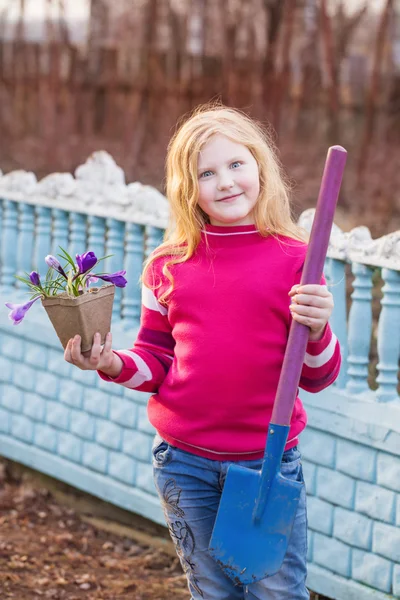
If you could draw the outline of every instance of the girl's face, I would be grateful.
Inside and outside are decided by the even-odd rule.
[[[253,210],[259,196],[260,186],[258,165],[255,159],[247,147],[233,141],[221,134],[216,134],[210,138],[203,148],[199,155],[198,164],[198,176],[199,192],[198,203],[201,208],[209,217],[211,225],[224,226],[233,226],[254,224]]]

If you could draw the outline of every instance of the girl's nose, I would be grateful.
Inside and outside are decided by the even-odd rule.
[[[229,189],[233,187],[234,186],[234,182],[233,182],[231,177],[227,176],[222,176],[219,178],[218,187],[218,188],[220,191],[225,189]]]

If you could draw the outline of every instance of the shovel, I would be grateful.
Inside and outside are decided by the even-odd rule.
[[[280,569],[285,556],[296,514],[303,483],[287,479],[280,472],[281,461],[288,435],[292,411],[296,397],[309,334],[309,328],[293,320],[290,331],[267,437],[266,447],[261,470],[254,470],[233,464],[229,467],[209,547],[209,552],[229,577],[238,585],[247,585],[273,575]],[[322,275],[334,214],[347,155],[346,150],[339,146],[332,146],[328,152],[300,285],[319,283]]]

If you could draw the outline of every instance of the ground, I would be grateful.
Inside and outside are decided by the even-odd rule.
[[[150,545],[136,543],[130,539],[100,530],[88,523],[72,509],[55,500],[51,492],[44,487],[10,476],[4,464],[0,462],[0,578],[1,600],[12,598],[16,600],[169,600],[190,599],[178,560],[171,553]],[[325,600],[314,594],[313,600]]]

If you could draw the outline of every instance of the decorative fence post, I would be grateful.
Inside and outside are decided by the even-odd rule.
[[[31,271],[34,246],[34,206],[29,204],[20,203],[19,220],[19,230],[17,252],[17,263],[18,275],[25,278],[27,273]],[[23,283],[17,280],[16,283],[17,287],[23,287]]]
[[[151,252],[161,244],[163,240],[164,230],[160,228],[152,226],[147,226],[146,229],[145,255],[146,259],[151,253]]]
[[[397,387],[399,382],[398,377],[400,346],[400,273],[393,270],[384,268],[382,271],[382,277],[385,283],[382,289],[383,295],[381,303],[382,308],[379,320],[378,331],[378,350],[379,362],[377,366],[379,373],[377,380],[379,387],[376,393],[378,400],[383,402],[398,399]]]
[[[47,267],[44,259],[51,251],[51,209],[43,206],[36,206],[36,213],[37,218],[36,225],[36,240],[33,264],[34,269],[40,271],[45,267],[47,272]]]
[[[101,257],[105,255],[105,242],[106,222],[104,218],[91,215],[88,218],[89,231],[88,242],[88,249],[94,252],[97,257]],[[102,262],[100,264],[100,269],[103,270]]]
[[[113,255],[106,259],[105,266],[101,268],[110,273],[121,270],[121,266],[123,265],[124,253],[124,233],[125,223],[121,221],[109,217],[106,222],[108,228],[106,246],[106,255]],[[121,288],[116,288],[112,314],[113,318],[118,319],[120,318],[121,310]]]
[[[370,349],[372,326],[372,309],[371,304],[372,296],[371,292],[372,286],[372,277],[373,269],[365,265],[353,262],[352,271],[355,276],[353,284],[352,303],[349,316],[349,343],[348,372],[349,378],[346,388],[350,393],[356,394],[364,392],[369,390],[368,381],[369,353]]]
[[[14,286],[15,282],[16,264],[17,264],[15,248],[17,248],[18,236],[18,218],[17,203],[7,200],[3,200],[3,233],[1,243],[2,264],[1,283],[6,289]]]
[[[52,209],[53,221],[53,230],[51,251],[52,255],[57,256],[60,252],[60,247],[67,251],[68,247],[69,234],[68,230],[69,220],[69,215],[66,211],[58,209]]]
[[[141,307],[140,285],[139,281],[142,270],[144,251],[144,227],[134,223],[127,223],[126,228],[126,237],[125,260],[124,267],[126,271],[126,277],[128,282],[123,294],[122,305],[122,316],[125,328],[129,329],[139,322]]]
[[[347,380],[347,326],[346,293],[346,281],[345,262],[328,257],[327,262],[327,277],[329,277],[328,285],[330,290],[334,297],[335,306],[330,321],[332,330],[338,338],[341,349],[342,363],[340,372],[335,384],[337,388],[345,388]]]
[[[87,250],[87,237],[86,232],[87,220],[87,216],[83,214],[79,213],[72,212],[70,215],[70,238],[69,249],[68,251],[71,257],[75,260],[75,256],[77,253],[82,254]]]

